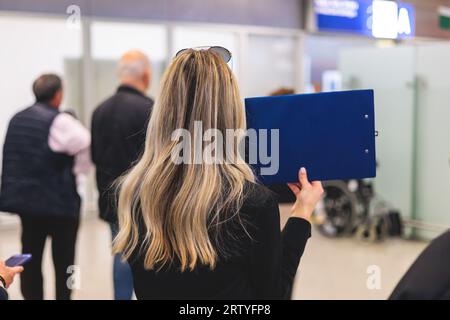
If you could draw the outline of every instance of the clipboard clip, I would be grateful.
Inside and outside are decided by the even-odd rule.
[[[377,130],[375,130],[375,137],[378,137],[379,135],[379,131]],[[369,117],[368,113],[367,115],[366,113],[364,116],[365,119],[368,119]]]

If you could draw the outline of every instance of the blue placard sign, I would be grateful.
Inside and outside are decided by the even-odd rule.
[[[313,7],[316,29],[319,31],[332,32],[339,32],[354,33],[372,37],[383,38],[401,38],[414,36],[415,32],[415,9],[411,4],[405,3],[398,3],[393,1],[373,0],[313,0]]]

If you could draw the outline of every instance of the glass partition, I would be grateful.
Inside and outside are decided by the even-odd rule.
[[[114,93],[118,85],[118,81],[116,72],[117,63],[123,53],[132,49],[137,49],[147,54],[151,61],[152,67],[152,83],[150,88],[148,94],[154,98],[156,97],[159,87],[159,83],[167,61],[167,28],[161,25],[118,22],[106,22],[94,21],[91,25],[91,49],[94,68],[94,79],[93,83],[95,87],[93,91],[94,97],[94,102],[98,104],[107,97]]]
[[[418,120],[417,133],[417,181],[415,194],[416,218],[429,223],[450,226],[450,95],[450,64],[446,63],[450,54],[450,45],[441,43],[423,44],[417,48],[417,116]]]
[[[297,39],[293,36],[283,36],[255,35],[251,34],[248,39],[248,47],[246,60],[247,64],[246,77],[246,85],[245,96],[261,96],[268,95],[272,92],[278,89],[283,88],[295,89],[297,87],[296,80],[296,72],[301,72],[301,70],[297,70],[296,61],[296,51]]]
[[[340,55],[339,67],[344,77],[344,84],[347,89],[373,88],[375,92],[376,127],[379,132],[377,143],[378,172],[375,181],[376,190],[381,197],[400,210],[403,217],[416,219],[422,224],[415,234],[427,238],[432,238],[442,231],[442,227],[450,226],[450,199],[448,195],[450,188],[450,128],[449,124],[450,114],[450,81],[447,75],[450,71],[449,64],[442,63],[450,54],[450,45],[442,43],[423,43],[416,46],[404,46],[387,48],[350,49]]]
[[[341,76],[338,72],[338,67],[339,53],[344,50],[359,47],[374,47],[375,41],[371,39],[359,37],[355,37],[315,35],[306,35],[304,42],[304,53],[305,51],[304,61],[305,69],[309,69],[304,79],[306,89],[310,92],[315,92],[328,91],[330,81],[327,76],[334,73],[336,80],[340,80]],[[342,89],[342,83],[337,81],[335,90]]]
[[[414,47],[406,47],[382,48],[357,48],[342,50],[339,56],[338,68],[342,74],[344,89],[374,89],[375,101],[376,128],[379,132],[376,142],[377,164],[377,176],[374,180],[376,191],[384,201],[386,201],[399,210],[404,217],[411,217],[412,213],[413,171],[413,158],[414,146],[413,142],[414,124],[414,100],[415,94],[414,85],[415,75],[414,71],[415,57]]]

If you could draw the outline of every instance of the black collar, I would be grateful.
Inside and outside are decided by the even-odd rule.
[[[140,95],[145,97],[145,94],[144,94],[140,91],[133,87],[128,85],[120,85],[117,90],[117,92],[126,92]]]
[[[34,104],[34,106],[41,106],[48,109],[53,110],[59,111],[59,108],[54,108],[56,107],[51,106],[47,103],[41,102],[36,101]]]

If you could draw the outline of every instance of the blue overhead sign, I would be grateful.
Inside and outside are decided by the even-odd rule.
[[[313,0],[313,10],[315,21],[315,26],[318,31],[339,32],[355,33],[378,38],[402,38],[414,36],[415,30],[415,9],[411,4],[405,3],[398,3],[394,1],[374,0]]]

